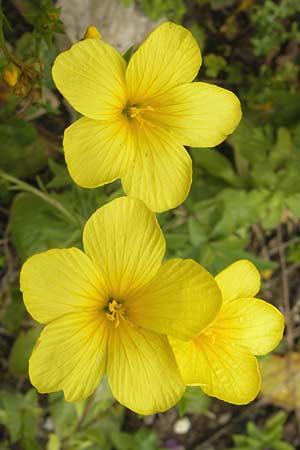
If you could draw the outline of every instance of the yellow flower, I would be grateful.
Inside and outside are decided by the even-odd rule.
[[[98,29],[96,27],[91,25],[92,26],[88,26],[85,33],[83,37],[83,39],[102,39],[102,36]]]
[[[10,87],[14,87],[18,82],[20,78],[21,74],[21,70],[15,64],[11,63],[10,63],[2,69],[2,76],[4,80]]]
[[[150,209],[159,212],[175,207],[184,201],[189,191],[192,177],[192,162],[183,145],[198,147],[212,147],[220,143],[235,129],[241,118],[240,102],[232,92],[210,84],[199,82],[191,83],[198,73],[202,61],[199,47],[190,32],[181,26],[167,22],[156,28],[134,54],[127,65],[120,53],[101,39],[88,39],[75,44],[67,51],[58,56],[53,67],[53,79],[58,89],[77,111],[85,116],[66,129],[63,142],[66,160],[71,176],[78,185],[89,188],[100,186],[121,178],[123,188],[126,194],[143,200]]]
[[[264,355],[274,349],[282,338],[284,326],[284,319],[282,315],[276,308],[264,301],[254,298],[260,288],[260,276],[254,265],[248,261],[242,260],[234,263],[217,275],[215,279],[222,293],[223,303],[221,308],[214,321],[193,340],[189,342],[183,342],[177,339],[169,338],[185,384],[190,385],[199,385],[209,395],[234,404],[245,404],[253,400],[258,394],[260,387],[260,373],[255,355]]]
[[[88,397],[96,389],[105,372],[113,393],[119,402],[138,413],[147,414],[165,410],[177,403],[185,388],[166,335],[185,340],[192,339],[213,320],[221,304],[221,295],[213,277],[195,261],[175,259],[162,263],[165,250],[165,241],[154,214],[138,199],[122,197],[97,210],[86,223],[83,235],[84,253],[77,248],[51,250],[32,256],[24,265],[21,272],[21,287],[26,307],[35,320],[46,325],[34,349],[29,362],[29,374],[32,384],[42,393],[63,390],[67,401],[75,401]]]

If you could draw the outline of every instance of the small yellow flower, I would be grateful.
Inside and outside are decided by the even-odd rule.
[[[85,33],[83,37],[83,39],[102,39],[102,36],[98,29],[94,26],[88,26]]]
[[[64,137],[65,158],[72,178],[81,186],[91,188],[103,185],[120,178],[126,194],[143,200],[151,210],[158,212],[174,208],[184,201],[189,192],[192,176],[192,162],[183,145],[198,147],[213,147],[220,143],[235,129],[241,118],[240,100],[231,92],[211,84],[199,82],[191,83],[198,73],[202,59],[198,44],[189,31],[183,27],[166,21],[153,31],[135,53],[127,64],[119,52],[102,40],[88,39],[75,44],[67,51],[58,56],[53,67],[53,79],[58,89],[77,111],[85,116],[66,129]]]
[[[221,308],[214,321],[193,340],[185,342],[173,338],[169,338],[184,381],[186,385],[199,385],[209,395],[234,404],[245,404],[253,400],[258,394],[260,387],[260,373],[255,355],[264,355],[274,349],[282,338],[284,327],[284,317],[276,308],[264,301],[254,298],[260,288],[260,276],[254,265],[248,261],[242,260],[234,263],[217,275],[215,279],[222,293],[223,303]]]
[[[10,63],[2,69],[2,76],[4,80],[10,87],[14,87],[18,82],[21,75],[21,71],[19,67],[17,67],[14,63]]]
[[[97,210],[86,223],[83,235],[84,253],[77,248],[51,250],[33,256],[26,261],[21,272],[21,287],[26,307],[35,320],[45,325],[29,360],[29,374],[32,384],[42,393],[63,390],[67,401],[75,401],[88,397],[96,389],[105,372],[113,393],[120,403],[141,414],[149,414],[165,410],[177,403],[185,388],[168,341],[167,334],[186,341],[192,339],[215,318],[221,304],[221,297],[217,284],[211,275],[194,261],[175,259],[162,263],[165,250],[165,241],[154,214],[138,199],[122,197]]]

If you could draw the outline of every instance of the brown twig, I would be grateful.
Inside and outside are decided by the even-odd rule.
[[[75,432],[77,432],[81,429],[88,414],[90,410],[93,405],[95,396],[95,391],[89,398],[86,404],[79,420],[77,425],[75,429]]]
[[[277,232],[278,252],[280,261],[281,271],[283,302],[284,309],[286,322],[286,336],[288,352],[287,353],[287,360],[288,370],[291,372],[293,368],[293,364],[292,357],[294,338],[293,333],[293,320],[291,312],[289,292],[289,286],[288,275],[285,257],[284,253],[282,231],[281,224],[279,224],[277,228]],[[297,404],[298,393],[297,392],[297,386],[293,377],[290,381],[290,388],[292,396],[294,400],[294,408],[297,427],[299,439],[300,439],[300,411]]]

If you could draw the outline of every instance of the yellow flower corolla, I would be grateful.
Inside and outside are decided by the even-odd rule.
[[[33,318],[45,326],[35,346],[29,362],[29,375],[32,383],[41,394],[63,390],[66,400],[75,401],[88,397],[97,387],[106,372],[113,393],[118,401],[142,415],[167,410],[179,400],[184,390],[184,385],[168,340],[167,334],[185,340],[191,340],[214,319],[221,305],[221,295],[213,277],[197,263],[191,260],[173,259],[162,263],[165,250],[165,241],[154,214],[140,200],[127,197],[121,197],[98,209],[86,223],[83,234],[84,252],[76,248],[50,250],[33,256],[26,261],[21,272],[21,288],[26,307]]]
[[[282,338],[284,327],[284,319],[282,314],[273,306],[262,300],[254,298],[260,288],[260,275],[253,264],[245,260],[241,260],[234,263],[217,275],[215,279],[222,293],[223,303],[221,308],[214,321],[193,340],[185,342],[173,338],[169,338],[172,347],[184,381],[186,385],[199,385],[206,394],[234,404],[246,404],[253,400],[258,394],[260,387],[260,374],[256,357],[253,355],[264,355],[274,349]]]
[[[4,80],[10,87],[14,87],[18,82],[20,78],[21,74],[21,70],[15,64],[11,63],[10,63],[2,69],[2,76]]]
[[[85,117],[79,119],[65,130],[63,145],[67,164],[71,177],[82,187],[92,188],[106,184],[120,178],[125,194],[143,200],[151,210],[159,212],[174,208],[184,201],[189,192],[192,176],[192,161],[184,145],[196,147],[213,147],[220,143],[235,129],[241,118],[240,102],[233,93],[217,86],[201,82],[192,82],[198,73],[202,59],[198,44],[189,31],[183,27],[166,21],[156,28],[133,55],[128,64],[118,51],[102,40],[88,39],[77,43],[57,57],[53,67],[53,79],[58,89],[77,111]]]
[[[97,28],[97,27],[91,25],[89,26],[88,26],[83,37],[83,39],[102,39],[102,35],[101,34]]]

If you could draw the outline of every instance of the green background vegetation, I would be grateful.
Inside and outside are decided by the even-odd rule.
[[[138,417],[115,402],[105,381],[91,399],[73,404],[65,403],[61,394],[39,396],[30,384],[27,375],[27,361],[40,329],[25,312],[18,286],[19,269],[23,261],[32,254],[54,247],[82,246],[81,235],[84,222],[96,208],[123,193],[119,182],[94,190],[81,189],[73,183],[66,170],[61,145],[63,130],[71,121],[70,113],[51,81],[51,66],[58,51],[55,41],[56,35],[64,32],[59,10],[51,0],[20,0],[3,4],[0,13],[0,70],[13,63],[20,71],[19,82],[12,88],[0,79],[0,276],[0,449],[29,450],[156,450],[165,448],[193,450],[268,450],[300,449],[300,396],[296,393],[292,382],[294,370],[300,372],[300,365],[290,366],[291,355],[299,354],[300,262],[300,78],[299,74],[300,48],[300,2],[296,0],[136,0],[136,4],[152,21],[164,17],[189,27],[198,41],[204,57],[199,79],[231,89],[240,97],[243,106],[244,118],[235,133],[216,149],[189,149],[194,163],[193,183],[190,194],[184,205],[158,217],[166,237],[169,257],[192,257],[214,274],[237,259],[248,258],[256,264],[263,276],[263,296],[286,313],[287,338],[276,351],[287,363],[287,376],[282,382],[291,392],[292,400],[263,397],[250,406],[236,407],[209,399],[196,388],[189,388],[178,406],[168,413],[146,418]],[[186,418],[190,428],[186,433],[178,433],[181,418]],[[127,7],[134,0],[119,0]]]

